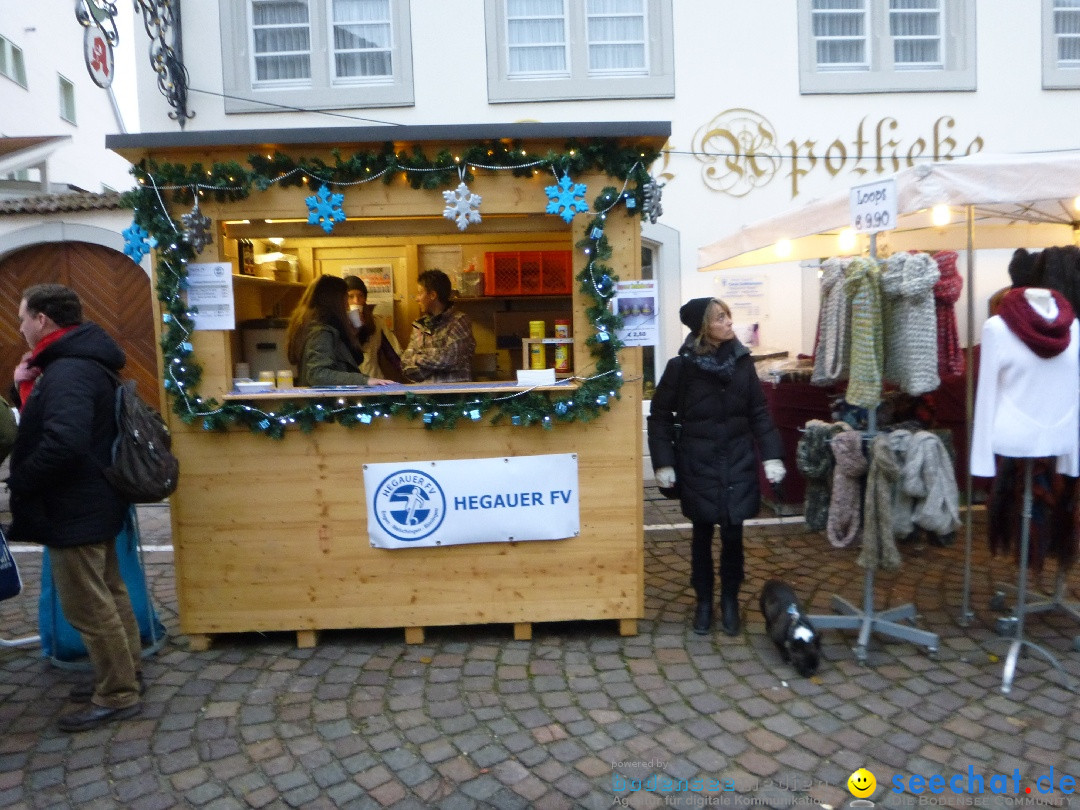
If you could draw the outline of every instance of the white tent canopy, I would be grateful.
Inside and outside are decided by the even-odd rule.
[[[919,165],[896,173],[898,227],[879,236],[879,251],[888,252],[913,248],[924,250],[963,249],[971,236],[974,249],[1027,247],[1034,248],[1075,243],[1080,232],[1080,150],[1063,152],[1016,155],[980,154],[951,161]],[[839,232],[850,226],[849,192],[844,192],[747,226],[699,250],[699,271],[708,271],[844,254],[838,243]],[[973,208],[974,230],[969,236],[964,210],[952,210],[949,225],[939,226],[931,223],[931,209],[941,204],[956,209]],[[865,238],[846,253],[864,252]]]

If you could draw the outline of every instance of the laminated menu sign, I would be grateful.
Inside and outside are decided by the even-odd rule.
[[[479,543],[566,539],[578,535],[580,526],[577,454],[552,454],[535,456],[365,464],[363,470],[370,544],[375,548],[397,549]]]
[[[231,330],[235,328],[235,314],[232,279],[232,264],[227,263],[195,263],[187,265],[187,304],[193,310],[194,330]]]
[[[611,307],[623,318],[623,327],[617,331],[616,336],[627,346],[651,346],[657,343],[657,303],[656,281],[651,279],[616,282],[616,294],[612,301]]]

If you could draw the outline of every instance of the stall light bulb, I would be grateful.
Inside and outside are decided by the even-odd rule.
[[[1080,195],[1079,195],[1073,200],[1074,209],[1080,212]]]
[[[780,258],[788,258],[792,253],[792,244],[790,240],[791,239],[783,238],[778,240],[774,248],[776,255]]]
[[[935,226],[942,227],[948,224],[951,218],[951,213],[949,207],[943,204],[939,204],[934,206],[931,211],[931,221]]]
[[[839,248],[842,253],[849,253],[855,248],[856,242],[856,232],[850,228],[844,228],[839,232],[838,239]]]

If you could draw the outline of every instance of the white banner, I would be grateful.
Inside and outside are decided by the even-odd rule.
[[[369,464],[363,465],[369,536],[372,547],[394,549],[475,543],[562,539],[577,536],[580,526],[577,454],[553,454],[536,456]]]

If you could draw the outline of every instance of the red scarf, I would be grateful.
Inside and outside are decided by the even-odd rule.
[[[60,328],[40,339],[27,361],[27,366],[34,366],[35,361],[44,349],[77,327],[76,325]],[[33,379],[21,381],[18,386],[20,402],[25,404],[35,383],[37,378],[40,374],[40,369],[38,369]]]
[[[1072,308],[1068,301],[1055,290],[1050,290],[1059,311],[1055,319],[1049,321],[1033,309],[1024,295],[1025,287],[1011,289],[1002,298],[998,308],[998,313],[1012,332],[1040,357],[1047,359],[1058,355],[1068,347],[1071,339],[1070,328],[1075,316]]]

